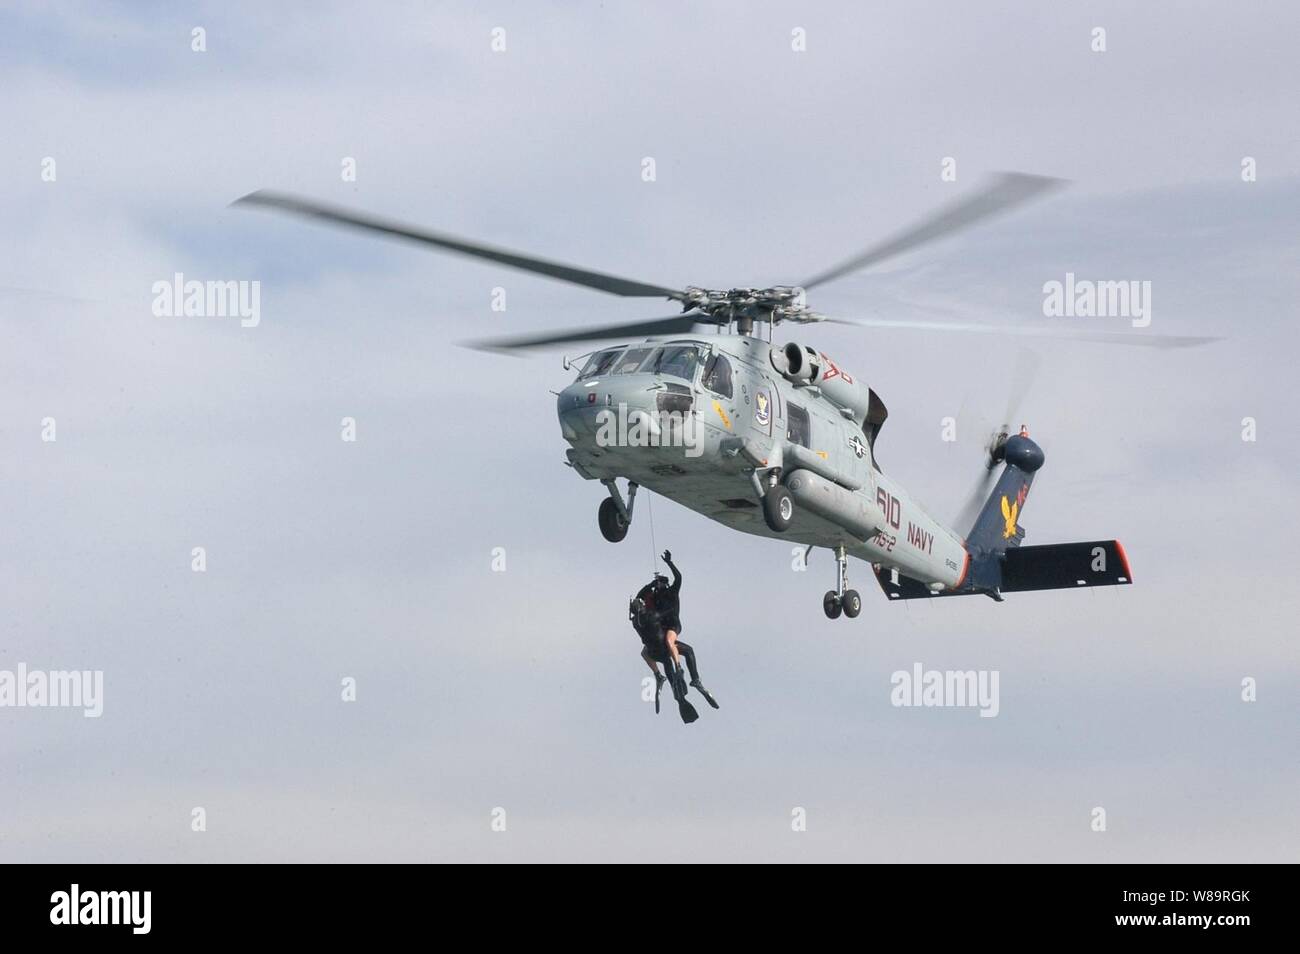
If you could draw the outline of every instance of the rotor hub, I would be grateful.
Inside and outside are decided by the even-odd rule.
[[[798,286],[775,286],[759,289],[754,288],[710,289],[691,286],[686,289],[682,298],[684,310],[697,310],[721,325],[736,323],[741,331],[747,333],[756,320],[775,325],[783,321],[809,322],[823,320],[823,316],[807,309],[805,291]]]

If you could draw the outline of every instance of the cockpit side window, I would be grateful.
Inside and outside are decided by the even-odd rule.
[[[582,380],[606,373],[614,363],[614,362],[623,349],[616,348],[594,353],[588,360],[578,375],[577,380]]]
[[[807,448],[810,444],[810,424],[808,412],[803,408],[791,402],[787,402],[787,438],[790,442]]]
[[[732,375],[731,364],[725,356],[720,353],[716,353],[711,356],[706,364],[702,380],[703,386],[712,392],[729,398],[733,396]]]
[[[641,365],[652,349],[647,347],[629,349],[618,361],[614,366],[611,372],[613,374],[621,374],[635,372]]]
[[[657,374],[669,375],[692,381],[699,365],[701,356],[699,347],[695,345],[671,345],[663,348],[656,356],[653,369]]]

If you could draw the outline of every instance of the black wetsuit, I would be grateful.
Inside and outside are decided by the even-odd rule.
[[[672,584],[658,588],[654,592],[654,609],[664,630],[671,630],[680,635],[682,631],[682,626],[680,618],[680,599],[679,595],[682,582],[682,576],[676,567],[670,560],[666,562],[674,577]]]
[[[666,634],[669,629],[680,635],[682,630],[679,594],[683,577],[672,562],[667,563],[674,576],[672,584],[653,582],[642,588],[637,595],[644,609],[633,621],[633,625],[653,660],[668,665],[671,658],[667,647]],[[692,681],[699,681],[699,676],[694,652],[691,646],[677,638],[676,645],[679,652],[685,658]]]

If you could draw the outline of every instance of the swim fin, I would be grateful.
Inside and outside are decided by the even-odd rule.
[[[678,704],[679,712],[684,723],[689,724],[697,720],[699,716],[697,711],[691,703],[686,700],[687,686],[685,676],[680,668],[674,666],[669,674],[673,695]]]
[[[680,669],[675,668],[670,674],[673,694],[675,699],[680,703],[684,702],[687,694],[687,685],[685,677]]]
[[[699,680],[692,680],[690,686],[698,691],[714,709],[720,709],[719,703],[715,699],[702,684]]]

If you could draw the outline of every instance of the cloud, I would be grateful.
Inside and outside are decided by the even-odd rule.
[[[0,840],[21,860],[235,859],[1278,860],[1295,855],[1295,589],[1287,582],[1299,460],[1289,440],[1298,285],[1293,230],[1300,157],[1289,140],[1295,10],[1270,4],[1253,13],[1101,6],[1111,51],[1088,53],[1089,23],[1013,5],[943,10],[892,4],[871,12],[749,4],[648,10],[327,6],[295,19],[250,5],[145,15],[88,4],[62,16],[31,5],[3,15],[6,222],[0,227],[1,478],[8,502],[0,590],[11,621],[0,664],[105,670],[105,715],[5,710],[0,756],[13,769]],[[1041,322],[1041,284],[1064,274],[1153,281],[1155,332],[1228,336],[1214,348],[1165,354],[1050,343],[1023,411],[1048,460],[1024,512],[1030,542],[1121,537],[1134,563],[1135,587],[890,606],[855,563],[864,616],[830,623],[818,604],[834,578],[828,553],[792,573],[789,544],[736,534],[660,497],[644,498],[627,541],[611,548],[595,529],[601,488],[565,468],[551,392],[569,381],[555,354],[518,362],[455,348],[460,338],[647,316],[664,303],[624,301],[483,265],[227,207],[252,188],[279,187],[629,276],[676,285],[795,281],[889,233],[1002,167],[1068,176],[1075,186],[1050,202],[820,291],[812,305],[832,313]],[[882,394],[892,411],[879,445],[881,464],[943,518],[956,511],[979,467],[980,419],[1003,413],[1012,346],[918,332],[782,327],[777,336],[817,343]],[[624,607],[666,545],[686,570],[685,632],[724,706],[688,730],[639,701],[643,668]],[[1001,715],[890,708],[888,673],[919,660],[931,667],[1000,669]],[[262,282],[262,324],[152,317],[150,286],[180,271],[195,278]],[[1088,811],[1102,804],[1113,821],[1106,836],[1088,831]],[[1240,181],[1241,156],[1259,157],[1260,182]],[[210,809],[209,832],[188,831],[192,806]],[[940,158],[958,157],[958,183],[939,182]],[[190,52],[190,28],[207,25],[208,53]],[[509,833],[491,833],[488,812],[507,807]],[[489,30],[507,28],[509,52],[491,53]],[[808,30],[808,53],[789,51],[791,27]],[[957,444],[939,439],[946,415],[960,418]],[[1259,680],[1259,702],[1239,701],[1244,676]],[[789,831],[794,806],[809,809],[808,832]],[[342,677],[357,678],[357,703],[339,701]],[[207,548],[208,572],[190,572],[192,547]],[[1239,440],[1244,416],[1258,419],[1259,441]],[[642,157],[657,158],[657,182],[640,181]],[[356,183],[339,178],[342,157],[358,159]],[[505,314],[488,307],[496,285],[509,291]],[[342,418],[357,420],[358,441],[339,440]],[[57,419],[58,441],[40,441],[44,417]],[[44,156],[57,158],[57,181],[40,180]],[[507,572],[491,571],[492,548],[505,547]]]

